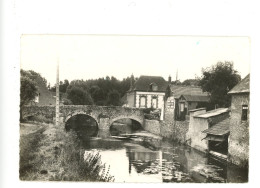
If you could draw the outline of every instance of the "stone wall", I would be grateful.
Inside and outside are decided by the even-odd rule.
[[[174,130],[174,139],[179,142],[184,144],[185,142],[186,144],[187,139],[186,135],[188,131],[189,127],[189,121],[175,121],[174,128],[175,132]]]
[[[31,116],[40,116],[45,117],[45,118],[50,120],[54,120],[55,116],[55,106],[51,106],[52,105],[48,106],[26,106],[19,110],[22,110],[22,117],[25,118]]]
[[[144,122],[144,129],[147,131],[157,135],[160,135],[161,131],[160,128],[161,126],[159,121],[157,120],[151,120],[145,119]]]
[[[206,134],[201,132],[203,131],[207,129],[208,129],[208,121],[207,119],[197,118],[193,117],[197,115],[203,114],[207,111],[206,110],[205,108],[201,108],[199,109],[191,110],[190,113],[190,118],[188,131],[186,135],[187,143],[187,144],[196,149],[205,152],[207,149],[207,141],[203,140],[202,139],[206,137]]]
[[[246,166],[248,165],[249,155],[249,115],[250,113],[249,108],[250,110],[249,103],[249,94],[237,94],[232,96],[231,114],[230,125],[229,146],[228,150],[229,152],[229,159],[231,162],[240,166]],[[248,105],[248,119],[247,121],[243,121],[241,120],[242,110],[242,105]]]

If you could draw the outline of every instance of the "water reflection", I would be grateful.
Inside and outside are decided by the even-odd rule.
[[[247,170],[243,170],[233,165],[229,165],[226,163],[218,161],[213,158],[206,155],[191,148],[176,144],[169,143],[164,141],[161,148],[158,150],[152,150],[143,146],[141,143],[138,144],[131,141],[126,141],[114,139],[109,137],[105,138],[91,137],[86,142],[82,142],[82,146],[84,146],[85,150],[90,151],[96,148],[100,153],[102,162],[110,166],[110,174],[115,176],[115,182],[247,182]]]

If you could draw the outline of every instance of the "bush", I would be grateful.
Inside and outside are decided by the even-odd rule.
[[[160,118],[160,114],[161,114],[160,110],[151,108],[147,108],[142,111],[144,111],[144,115],[145,119],[152,120],[159,120]]]

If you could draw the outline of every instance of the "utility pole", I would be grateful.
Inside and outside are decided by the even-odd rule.
[[[56,81],[56,124],[54,125],[58,126],[59,124],[59,58],[57,62],[57,66]]]

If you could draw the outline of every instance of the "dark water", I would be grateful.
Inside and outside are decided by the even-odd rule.
[[[154,149],[147,148],[140,142],[129,140],[119,140],[110,137],[110,131],[95,131],[97,132],[90,137],[81,135],[82,146],[85,148],[86,152],[90,152],[96,149],[100,153],[102,162],[110,166],[110,174],[115,177],[115,182],[224,182],[247,182],[248,172],[246,169],[241,169],[233,165],[230,165],[225,162],[216,160],[216,159],[189,147],[166,141],[162,141],[160,148]]]

